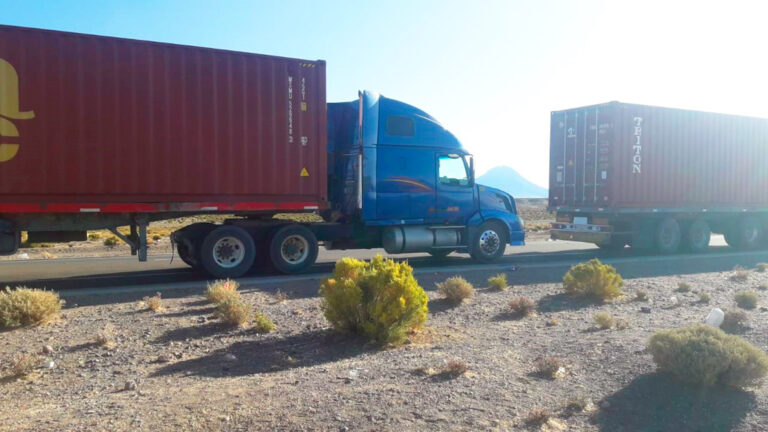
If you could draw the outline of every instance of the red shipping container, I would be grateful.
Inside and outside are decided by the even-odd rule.
[[[768,119],[611,102],[606,104],[553,112],[551,116],[550,149],[550,180],[549,203],[552,209],[609,210],[631,209],[683,211],[765,209],[768,205]]]
[[[327,198],[325,63],[212,49],[4,26],[0,26],[0,212],[79,211],[271,210],[323,207]]]

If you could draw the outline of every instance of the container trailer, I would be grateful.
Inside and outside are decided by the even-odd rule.
[[[549,209],[557,214],[551,232],[551,238],[595,243],[603,249],[621,249],[628,245],[641,249],[655,248],[660,253],[674,253],[680,250],[701,252],[708,248],[711,233],[722,233],[729,246],[740,249],[754,249],[764,244],[768,236],[768,119],[613,102],[605,104],[552,112],[550,135],[550,176]]]
[[[475,184],[473,158],[460,141],[431,116],[416,107],[365,90],[355,100],[343,103],[326,103],[325,62],[0,25],[0,254],[16,253],[22,231],[28,232],[30,241],[85,241],[88,230],[108,229],[131,246],[131,252],[144,262],[147,256],[146,230],[150,222],[201,214],[234,214],[222,224],[195,223],[174,232],[171,238],[181,260],[216,277],[239,277],[255,266],[270,265],[284,273],[302,272],[315,262],[320,242],[328,249],[383,248],[389,253],[427,252],[438,257],[464,250],[478,260],[491,261],[502,255],[507,244],[524,244],[523,221],[518,217],[513,197],[503,191]],[[277,212],[317,212],[324,222],[298,223],[272,218]],[[119,226],[130,226],[128,236],[116,231]]]

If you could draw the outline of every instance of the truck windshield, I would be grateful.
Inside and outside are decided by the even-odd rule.
[[[459,155],[445,155],[439,157],[438,163],[439,167],[439,182],[443,184],[459,186],[469,186],[469,180],[465,163],[465,162]]]

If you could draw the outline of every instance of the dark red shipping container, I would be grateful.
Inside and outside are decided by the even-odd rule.
[[[552,209],[607,210],[626,209],[667,210],[751,210],[768,208],[768,119],[611,102],[606,104],[553,112],[551,116],[550,149],[550,181],[549,204]]]
[[[323,207],[326,201],[326,116],[325,63],[221,50],[4,26],[0,26],[0,214],[15,212],[141,211],[212,210],[224,211],[287,210]]]

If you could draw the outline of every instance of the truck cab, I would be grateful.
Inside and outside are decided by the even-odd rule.
[[[329,180],[331,213],[338,219],[357,223],[373,234],[360,239],[372,247],[382,247],[390,253],[427,252],[442,257],[454,251],[467,251],[480,260],[489,261],[502,255],[507,244],[520,245],[524,243],[523,222],[517,214],[514,199],[506,192],[476,184],[473,159],[458,139],[431,116],[418,108],[368,91],[360,92],[358,101],[328,105],[329,133]],[[346,248],[364,246],[353,241],[336,243]]]

